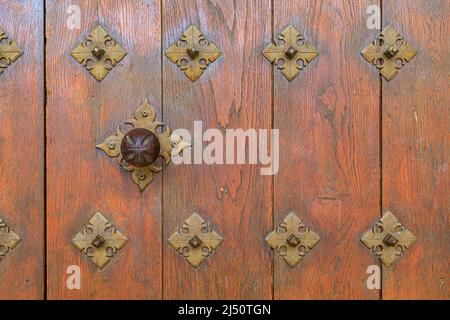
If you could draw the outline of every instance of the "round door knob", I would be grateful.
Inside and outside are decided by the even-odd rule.
[[[126,134],[122,140],[121,145],[121,152],[124,159],[127,163],[133,166],[138,167],[146,167],[150,165],[156,161],[160,154],[160,143],[158,137],[154,133],[149,130],[142,128],[133,129]]]

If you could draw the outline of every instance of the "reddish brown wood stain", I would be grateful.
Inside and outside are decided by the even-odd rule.
[[[449,299],[450,291],[448,282],[450,266],[449,258],[450,246],[449,236],[450,184],[449,162],[450,158],[450,93],[449,89],[450,47],[448,36],[450,29],[450,1],[415,1],[413,5],[407,0],[395,1],[384,1],[383,21],[390,24],[401,33],[418,52],[416,58],[402,69],[397,77],[389,83],[383,83],[383,209],[392,211],[402,223],[417,235],[417,240],[393,268],[383,270],[383,299]]]
[[[293,24],[319,51],[319,56],[302,71],[298,78],[290,84],[275,69],[274,125],[281,130],[281,152],[280,173],[275,176],[274,199],[275,223],[279,223],[290,210],[295,211],[306,225],[319,234],[321,241],[293,270],[280,258],[275,257],[275,299],[334,299],[353,298],[378,299],[378,292],[368,290],[364,281],[367,267],[377,263],[373,256],[359,241],[360,234],[379,216],[379,152],[378,148],[379,118],[379,77],[358,53],[373,38],[365,27],[365,10],[373,1],[356,1],[350,6],[345,1],[320,1],[311,6],[311,1],[299,0],[295,1],[277,1],[274,12],[274,30],[277,35],[289,24]]]
[[[22,239],[18,246],[7,254],[6,258],[0,261],[0,300],[9,299],[42,299],[44,295],[43,285],[44,277],[44,130],[44,98],[43,19],[43,4],[39,1],[0,1],[0,26],[6,31],[10,38],[16,41],[24,53],[20,58],[6,69],[0,77],[0,215],[12,230],[16,232]]]

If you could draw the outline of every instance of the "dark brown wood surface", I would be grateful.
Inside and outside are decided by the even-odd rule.
[[[23,55],[0,75],[0,216],[12,230],[18,234],[22,240],[15,249],[11,250],[0,263],[0,300],[11,299],[44,299],[44,293],[44,98],[44,60],[43,1],[25,0],[27,1],[0,1],[0,27],[4,29],[12,40],[15,40],[23,51]]]
[[[395,79],[388,83],[383,82],[383,209],[392,211],[401,222],[416,235],[417,240],[393,268],[383,270],[383,299],[449,299],[450,241],[449,242],[450,178],[449,160],[450,156],[450,93],[449,89],[450,51],[449,35],[450,31],[450,2],[445,0],[421,0],[412,2],[405,0],[383,0],[383,24],[390,24],[403,35],[410,45],[419,52],[414,60],[403,68]]]
[[[66,9],[74,1],[47,1],[47,76],[48,94],[47,117],[47,167],[48,171],[47,216],[48,299],[158,299],[162,297],[161,274],[161,175],[157,176],[152,184],[142,195],[128,173],[118,166],[117,160],[107,157],[102,151],[94,149],[96,145],[115,132],[115,128],[131,117],[139,104],[147,97],[161,115],[160,1],[128,1],[112,0],[96,1],[78,1],[81,11],[81,29],[70,30],[66,26]],[[102,272],[71,244],[71,240],[96,211],[102,212],[130,240],[116,255]],[[79,64],[70,56],[70,52],[85,38],[98,21],[129,53],[100,84]],[[71,265],[78,265],[81,269],[81,290],[67,290],[66,285],[66,268]]]
[[[367,266],[378,263],[373,256],[359,241],[360,236],[379,215],[379,79],[373,69],[360,55],[361,49],[373,40],[373,34],[366,27],[366,9],[373,1],[353,1],[351,5],[345,1],[317,1],[297,0],[293,1],[276,1],[274,9],[274,34],[278,34],[289,24],[294,25],[319,52],[319,56],[307,66],[292,83],[288,83],[279,71],[275,69],[274,112],[274,127],[280,129],[281,142],[280,173],[275,176],[274,195],[274,221],[277,225],[291,210],[296,212],[303,222],[320,236],[320,243],[292,270],[280,257],[275,257],[275,299],[378,299],[378,290],[368,290],[365,283]]]
[[[173,166],[164,171],[164,250],[163,283],[164,299],[272,299],[272,265],[271,252],[263,240],[272,227],[271,193],[271,176],[260,176],[258,165],[209,165]],[[271,67],[261,53],[270,38],[271,14],[270,1],[245,1],[170,0],[163,2],[163,47],[167,48],[174,43],[191,24],[195,24],[209,40],[215,43],[222,50],[222,56],[208,68],[199,80],[193,84],[169,59],[164,58],[163,88],[164,96],[164,121],[174,128],[184,128],[193,131],[193,121],[202,121],[203,129],[216,128],[225,133],[226,129],[271,128]],[[225,240],[198,270],[194,270],[180,255],[167,245],[167,239],[194,212],[200,213]]]
[[[450,51],[450,5],[448,0],[323,0],[47,0],[44,16],[44,1],[0,1],[0,25],[25,53],[0,76],[0,216],[23,241],[0,262],[0,299],[242,299],[448,299],[450,183],[450,93],[449,89]],[[158,118],[173,129],[184,128],[194,134],[194,121],[201,121],[203,129],[219,129],[225,138],[226,129],[280,129],[280,166],[276,176],[261,176],[261,165],[196,164],[167,166],[142,193],[116,161],[94,147],[130,118],[145,98],[158,110]],[[418,239],[391,268],[382,267],[382,290],[368,290],[366,283],[368,266],[381,264],[359,239],[387,209],[393,212]],[[378,30],[367,29],[368,6],[381,5],[383,25],[393,25],[419,54],[390,82],[381,80],[376,69],[362,58],[360,51],[376,37]],[[129,240],[102,272],[70,243],[97,210],[103,213]],[[265,47],[289,24],[293,24],[320,53],[290,84],[261,54]],[[99,22],[129,52],[100,84],[69,54]],[[208,67],[197,82],[192,82],[163,53],[193,23],[223,52],[220,58]],[[320,236],[320,243],[293,269],[263,241],[291,210],[296,212],[303,222]],[[193,212],[199,213],[224,240],[197,270],[167,244],[169,238]],[[81,268],[81,290],[67,289],[67,267],[75,265]],[[68,6],[80,7],[81,27],[70,30]]]

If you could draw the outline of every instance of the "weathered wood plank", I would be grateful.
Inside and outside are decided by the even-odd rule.
[[[218,249],[199,269],[195,270],[165,242],[164,247],[164,299],[270,299],[272,295],[272,263],[269,250],[264,242],[264,235],[271,229],[271,176],[260,176],[260,168],[256,165],[212,165],[173,166],[164,171],[164,242],[195,211],[211,223],[213,228],[222,235],[224,241]],[[209,40],[215,43],[222,51],[222,56],[208,68],[199,80],[193,84],[169,59],[164,58],[164,120],[173,128],[185,128],[193,132],[193,121],[202,121],[203,129],[216,128],[223,132],[227,129],[271,128],[271,84],[270,67],[261,54],[270,36],[270,2],[265,0],[245,1],[168,0],[163,2],[163,43],[165,49],[172,45],[191,24],[195,24]]]
[[[117,160],[109,158],[101,151],[94,149],[96,145],[115,132],[115,128],[128,120],[145,97],[159,110],[161,102],[160,64],[160,1],[150,0],[128,1],[112,0],[92,1],[79,2],[81,10],[81,28],[73,30],[66,28],[66,10],[72,1],[47,1],[47,32],[48,104],[47,125],[48,147],[47,157],[48,175],[48,295],[50,299],[158,299],[162,297],[161,280],[161,174],[155,180],[142,195],[128,173],[118,166]],[[102,212],[130,241],[119,251],[106,268],[100,271],[70,243],[73,237],[97,210]],[[129,53],[100,84],[70,56],[70,52],[90,31],[99,22]],[[81,269],[81,290],[68,290],[65,284],[68,265],[78,265]]]
[[[366,28],[366,8],[374,2],[363,0],[353,1],[351,5],[346,1],[321,1],[293,0],[275,2],[274,13],[274,32],[277,36],[287,25],[292,24],[319,50],[319,56],[303,70],[291,84],[275,69],[274,114],[275,128],[281,129],[281,149],[280,172],[275,176],[274,195],[274,224],[278,224],[290,210],[295,211],[305,224],[321,236],[320,242],[293,270],[279,257],[275,256],[275,299],[376,299],[379,292],[368,290],[365,283],[367,266],[377,263],[370,253],[359,241],[361,235],[379,215],[379,176],[379,78],[360,55],[360,50],[373,39],[372,32]]]

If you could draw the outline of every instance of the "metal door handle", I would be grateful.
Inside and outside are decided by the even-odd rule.
[[[161,171],[162,167],[158,165],[156,160],[161,157],[164,161],[164,165],[169,165],[171,161],[171,157],[179,154],[191,146],[179,137],[171,134],[171,130],[160,122],[156,120],[156,111],[146,100],[139,106],[132,119],[125,122],[134,128],[124,134],[118,127],[115,134],[109,137],[102,143],[96,146],[99,149],[103,150],[108,156],[117,158],[121,166],[127,171],[131,173],[133,181],[137,184],[142,193],[153,180],[154,174]],[[164,128],[163,132],[157,132],[157,128]]]

